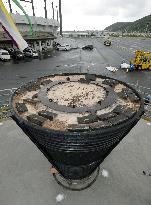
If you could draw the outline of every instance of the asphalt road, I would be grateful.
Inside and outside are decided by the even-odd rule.
[[[62,51],[53,53],[53,57],[41,60],[34,60],[27,62],[22,62],[16,63],[8,62],[4,63],[0,62],[0,89],[13,88],[19,87],[22,84],[43,75],[54,73],[75,72],[87,72],[107,75],[118,79],[122,80],[131,84],[137,85],[149,88],[148,90],[150,91],[151,85],[150,81],[151,77],[151,71],[140,71],[131,73],[127,73],[120,69],[115,73],[110,72],[106,68],[106,66],[114,66],[119,68],[122,61],[125,60],[127,63],[134,55],[134,50],[139,49],[149,50],[151,47],[151,39],[129,38],[116,38],[112,39],[112,47],[105,47],[103,44],[103,39],[97,38],[82,38],[71,41],[77,44],[79,48],[66,52]],[[92,51],[85,51],[81,49],[82,45],[93,44],[95,49]],[[65,39],[66,42],[70,43],[71,39]]]

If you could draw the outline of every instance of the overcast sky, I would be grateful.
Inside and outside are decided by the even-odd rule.
[[[101,30],[115,22],[128,21],[133,21],[145,16],[151,14],[151,0],[62,0],[62,4],[63,26],[63,30],[88,30],[92,29]],[[36,16],[40,16],[44,17],[44,0],[34,0],[35,10]],[[26,11],[30,15],[32,15],[31,3],[27,3],[21,2]],[[52,19],[52,13],[51,4],[52,0],[47,0],[48,17]],[[13,2],[12,3],[13,13],[16,13],[16,11],[21,14],[23,13],[15,6]],[[58,5],[58,0],[53,0],[54,4],[55,10]],[[7,0],[3,0],[8,9]],[[56,11],[55,13],[55,19],[56,17]]]

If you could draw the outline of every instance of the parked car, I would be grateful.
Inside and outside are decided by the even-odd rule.
[[[81,48],[84,50],[93,50],[94,46],[93,48],[93,45],[87,45]]]
[[[54,41],[53,44],[53,46],[56,50],[58,46],[60,46],[62,45]]]
[[[12,51],[13,53],[15,49],[13,48],[9,48],[5,47],[7,48],[3,48],[8,51],[11,56]]]
[[[25,56],[25,57],[32,58],[33,56],[33,52],[32,48],[28,47],[26,49],[25,48],[23,52]]]
[[[15,54],[14,58],[18,60],[23,59],[24,59],[24,54],[19,50],[15,50],[14,56]]]
[[[108,38],[108,40],[105,40],[104,43],[105,46],[111,46],[111,42]]]
[[[3,49],[0,49],[0,60],[5,61],[9,61],[11,59],[10,55],[8,51]]]
[[[71,50],[71,46],[68,44],[64,44],[66,45],[59,45],[57,46],[57,50],[62,51],[67,51]]]
[[[38,58],[39,56],[37,51],[33,50],[33,58]]]
[[[7,48],[7,50],[12,58],[12,59],[17,60],[25,59],[24,58],[24,54],[19,50],[12,48]]]

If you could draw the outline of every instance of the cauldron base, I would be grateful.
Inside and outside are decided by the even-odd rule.
[[[66,179],[58,173],[54,173],[53,176],[55,180],[56,180],[58,184],[65,188],[69,190],[76,191],[80,191],[85,189],[91,186],[96,180],[99,174],[100,168],[101,167],[97,167],[97,169],[89,176],[83,179],[79,180],[72,180]]]

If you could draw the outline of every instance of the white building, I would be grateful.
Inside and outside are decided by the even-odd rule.
[[[92,36],[98,37],[102,37],[103,35],[103,31],[95,30],[89,30],[85,31],[69,31],[63,32],[63,36],[66,37],[80,38],[81,37],[94,37]]]
[[[59,26],[59,22],[54,19],[47,19],[40,17],[36,17],[30,16],[30,20],[33,27],[33,31],[36,32],[49,33],[53,33],[51,34],[56,35],[57,33],[58,28]],[[24,15],[16,14],[12,14],[12,16],[18,28],[21,32],[28,32],[29,30],[29,24],[25,16]]]
[[[50,48],[52,45],[53,40],[57,37],[57,31],[59,27],[59,22],[54,19],[46,19],[41,17],[37,17],[29,16],[33,29],[33,35],[30,34],[29,24],[25,16],[24,15],[16,14],[11,14],[17,26],[23,37],[30,45],[34,45],[35,48],[41,50],[43,46],[47,47],[49,45]],[[8,36],[3,30],[2,26],[0,24],[0,44],[12,44],[11,40]]]

